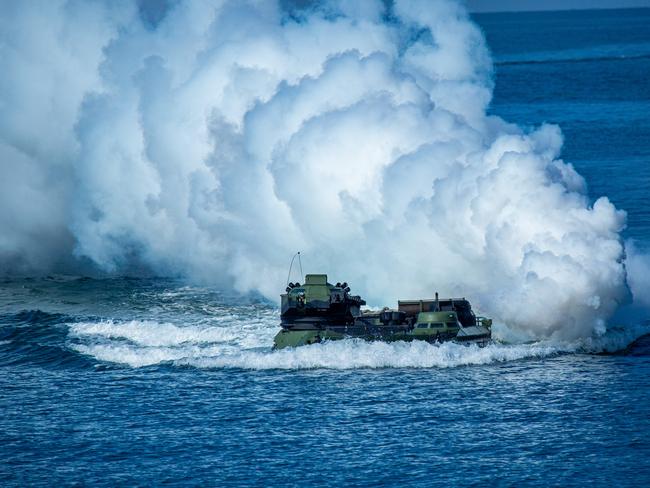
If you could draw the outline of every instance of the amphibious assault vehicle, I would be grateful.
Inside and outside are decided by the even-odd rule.
[[[464,298],[439,298],[437,292],[434,299],[398,301],[398,309],[385,308],[379,311],[364,310],[360,308],[367,303],[359,296],[350,294],[350,288],[347,283],[329,284],[325,274],[307,274],[304,283],[289,283],[285,294],[281,295],[281,329],[274,339],[274,348],[295,347],[330,340],[349,338],[361,338],[366,340],[401,341],[423,340],[430,342],[454,341],[460,343],[486,345],[491,339],[491,320],[474,314],[468,301]]]

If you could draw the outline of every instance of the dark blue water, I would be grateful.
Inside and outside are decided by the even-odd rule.
[[[591,354],[584,344],[493,345],[482,349],[452,345],[336,343],[272,353],[268,350],[278,322],[277,308],[256,296],[238,296],[169,279],[93,279],[52,277],[4,280],[0,285],[0,485],[76,485],[307,486],[312,485],[391,486],[647,486],[650,482],[650,339],[619,343],[618,354]],[[521,125],[559,123],[566,137],[564,156],[588,181],[591,196],[607,195],[630,215],[626,235],[647,250],[650,240],[650,87],[650,10],[478,15],[496,60],[496,89],[491,111]]]
[[[538,125],[544,122],[559,124],[565,136],[563,159],[571,163],[586,178],[592,198],[607,195],[614,204],[628,212],[628,226],[625,235],[638,241],[638,245],[647,250],[650,243],[650,204],[648,200],[650,185],[650,9],[483,14],[475,17],[483,28],[496,62],[496,86],[491,112],[524,126]]]

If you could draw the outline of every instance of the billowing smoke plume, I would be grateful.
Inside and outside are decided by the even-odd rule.
[[[134,3],[49,0],[40,2],[5,2],[0,20],[0,257],[2,268],[15,273],[67,269],[89,263],[107,272],[132,273],[135,267],[166,275],[175,274],[275,296],[284,285],[289,258],[300,249],[308,271],[328,273],[334,281],[347,281],[374,304],[439,293],[468,296],[485,312],[524,336],[571,338],[604,332],[606,320],[628,296],[621,231],[626,219],[604,196],[590,206],[582,177],[559,158],[563,138],[557,126],[543,126],[531,133],[485,113],[491,97],[491,60],[482,35],[459,4],[450,1],[332,2],[291,12],[270,1],[174,1],[154,25]]]

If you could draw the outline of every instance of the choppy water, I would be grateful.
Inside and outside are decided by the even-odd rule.
[[[16,368],[12,379],[3,376],[3,395],[12,394],[14,399],[5,409],[2,450],[13,481],[54,483],[81,480],[89,484],[187,483],[195,485],[318,485],[375,486],[383,484],[432,486],[494,484],[498,485],[581,486],[587,478],[597,486],[608,486],[614,478],[622,486],[643,486],[648,477],[648,414],[643,391],[647,392],[648,357],[598,357],[572,355],[470,367],[422,370],[402,369],[327,371],[322,370],[266,371],[208,370],[159,366],[147,369],[92,369]],[[29,389],[15,387],[15,382],[30,383]]]
[[[100,280],[53,278],[5,281],[2,287],[0,325],[0,403],[3,413],[0,419],[0,479],[9,484],[43,484],[80,482],[89,484],[296,485],[467,485],[478,484],[581,485],[586,478],[604,485],[617,478],[630,487],[650,478],[647,399],[650,388],[650,339],[642,338],[618,355],[587,354],[584,345],[555,344],[493,345],[482,349],[451,344],[338,342],[275,352],[269,350],[279,317],[275,306],[253,297],[238,297],[165,279],[133,280]]]
[[[604,343],[492,345],[483,349],[453,345],[389,344],[348,341],[273,352],[269,349],[279,321],[276,306],[256,296],[241,296],[168,279],[94,279],[61,276],[0,282],[0,479],[3,485],[114,484],[261,485],[430,486],[434,485],[569,486],[596,485],[644,486],[650,483],[650,338],[631,342],[641,331],[613,330],[606,345],[617,354],[598,354]],[[496,57],[497,85],[492,111],[514,122],[531,125],[547,121],[560,123],[566,137],[565,157],[587,178],[592,196],[606,194],[629,213],[628,236],[647,249],[650,242],[650,205],[647,201],[650,168],[650,11],[478,15]]]

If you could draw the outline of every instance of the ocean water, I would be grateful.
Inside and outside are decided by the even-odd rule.
[[[389,344],[347,341],[274,352],[269,349],[279,320],[277,307],[257,295],[241,296],[168,278],[114,279],[51,276],[36,278],[4,279],[0,284],[0,483],[4,486],[41,485],[342,486],[584,486],[647,486],[650,482],[650,339],[614,330],[608,354],[598,354],[601,344],[496,344],[482,348],[453,345]],[[623,10],[476,15],[475,19],[485,31],[496,62],[496,91],[490,111],[522,126],[559,123],[566,137],[564,156],[586,178],[592,197],[606,195],[629,215],[625,235],[643,249],[650,249],[650,80],[650,10]]]
[[[535,126],[545,122],[559,124],[565,137],[563,159],[571,163],[587,181],[593,199],[606,194],[618,208],[625,209],[628,215],[628,227],[623,235],[634,240],[646,251],[650,245],[650,205],[647,200],[650,179],[650,9],[584,11],[501,13],[477,15],[474,19],[482,26],[495,60],[496,83],[491,112],[523,126]]]

